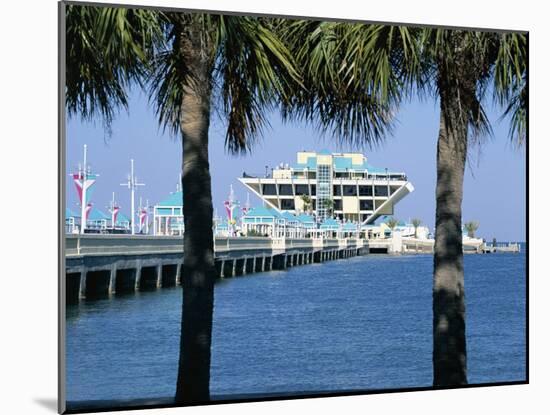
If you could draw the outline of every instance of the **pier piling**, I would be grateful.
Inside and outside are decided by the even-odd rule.
[[[115,290],[116,294],[120,294],[127,293],[135,291],[136,270],[134,267],[129,269],[117,269],[116,274],[117,272],[116,279]]]

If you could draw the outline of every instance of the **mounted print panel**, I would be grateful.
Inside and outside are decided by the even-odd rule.
[[[62,262],[60,273],[60,413],[167,407],[527,383],[527,213],[528,33],[511,31],[389,24],[129,6],[60,2],[61,171]]]

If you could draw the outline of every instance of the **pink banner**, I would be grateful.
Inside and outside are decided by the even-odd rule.
[[[120,210],[121,209],[117,206],[114,206],[112,214],[113,216],[112,221],[113,219],[113,224],[111,225],[115,226],[117,219],[118,214]]]

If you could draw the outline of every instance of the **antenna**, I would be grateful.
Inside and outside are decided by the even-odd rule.
[[[135,233],[134,219],[135,213],[135,191],[138,186],[146,186],[142,183],[139,183],[135,175],[134,170],[134,161],[135,160],[131,159],[131,170],[129,176],[128,174],[128,179],[127,183],[122,183],[121,186],[127,187],[131,192],[131,209],[130,222],[131,234],[134,235]]]

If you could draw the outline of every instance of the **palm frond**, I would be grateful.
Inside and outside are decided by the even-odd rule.
[[[222,110],[227,122],[226,145],[230,152],[244,152],[249,149],[256,138],[262,134],[264,127],[269,126],[266,115],[284,95],[289,89],[289,84],[298,85],[300,79],[289,51],[272,30],[268,27],[269,23],[266,19],[260,19],[245,17],[221,16],[217,30],[217,52],[215,78],[220,80],[220,98]]]
[[[513,33],[511,34],[501,34],[499,38],[499,44],[494,71],[494,98],[500,105],[505,107],[502,118],[506,117],[510,117],[510,130],[509,137],[520,145],[526,141],[527,121],[527,35],[519,33]]]
[[[404,84],[397,68],[403,59],[414,59],[410,49],[403,51],[403,45],[409,45],[409,32],[377,25],[306,21],[296,21],[288,24],[283,30],[283,39],[295,57],[301,72],[305,88],[295,88],[290,99],[284,102],[282,106],[284,120],[309,122],[317,127],[321,133],[337,140],[360,146],[368,145],[375,146],[391,131],[395,113],[395,109],[401,98]]]
[[[119,108],[127,108],[128,102],[127,91],[133,82],[140,84],[145,72],[145,67],[155,45],[161,39],[158,23],[160,13],[149,10],[78,5],[68,5],[66,19],[67,26],[66,69],[66,105],[69,116],[79,115],[84,119],[90,119],[99,115],[108,126]]]

